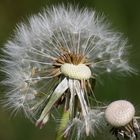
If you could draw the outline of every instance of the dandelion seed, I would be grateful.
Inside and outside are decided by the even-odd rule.
[[[9,40],[5,46],[4,52],[6,54],[4,59],[2,60],[5,65],[4,70],[8,78],[3,83],[11,87],[9,92],[6,95],[6,106],[10,106],[10,108],[14,108],[13,112],[22,108],[28,118],[36,121],[36,126],[42,128],[49,119],[51,115],[51,110],[63,104],[64,106],[64,111],[69,112],[69,122],[72,122],[72,125],[77,124],[78,134],[81,135],[83,131],[87,136],[91,133],[93,134],[95,130],[92,129],[96,123],[90,123],[93,122],[98,122],[98,115],[103,114],[102,110],[98,110],[96,114],[92,108],[92,104],[97,103],[93,90],[94,90],[92,83],[95,81],[96,77],[106,72],[110,72],[115,71],[120,73],[125,72],[132,72],[132,69],[124,58],[124,50],[127,45],[127,41],[123,39],[121,35],[110,30],[103,17],[98,17],[94,11],[90,11],[86,9],[80,11],[76,6],[75,8],[71,6],[67,8],[63,6],[57,6],[46,10],[42,13],[31,17],[28,24],[21,23],[18,27],[15,33],[13,40]],[[65,131],[65,135],[71,127],[72,126],[68,126]],[[82,123],[82,129],[78,127]]]
[[[138,123],[137,121],[138,117],[135,117],[135,109],[133,105],[129,101],[123,100],[117,100],[119,101],[115,101],[108,105],[108,106],[105,112],[105,117],[107,121],[113,128],[111,129],[111,133],[116,136],[117,139],[119,140],[121,138],[133,140],[137,138],[138,136],[138,132],[140,132],[140,128]]]

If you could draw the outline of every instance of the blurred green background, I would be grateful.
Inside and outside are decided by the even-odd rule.
[[[113,28],[118,31],[123,32],[128,39],[130,44],[132,45],[132,49],[130,51],[131,54],[129,58],[130,63],[140,71],[140,1],[138,0],[78,0],[0,0],[0,46],[3,47],[6,41],[10,36],[15,28],[16,24],[20,22],[24,19],[26,20],[30,15],[38,13],[43,7],[55,4],[68,3],[73,3],[74,5],[78,4],[81,7],[89,7],[96,10],[100,13],[104,13],[108,19],[112,24]],[[30,121],[24,118],[22,114],[19,114],[15,117],[10,118],[10,113],[5,110],[0,106],[0,140],[55,140],[56,130],[56,124],[52,121],[49,122],[44,129],[40,130],[33,125]],[[103,84],[97,85],[96,90],[96,96],[98,99],[107,103],[113,100],[120,99],[126,99],[131,101],[135,105],[137,110],[137,114],[140,115],[140,78],[139,74],[125,77],[117,77],[113,75],[105,75]],[[93,138],[96,140],[103,140],[114,139],[109,137],[104,134],[98,137]],[[0,90],[2,97],[2,87]]]

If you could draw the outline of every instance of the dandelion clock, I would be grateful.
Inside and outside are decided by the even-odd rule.
[[[116,33],[110,29],[109,25],[105,20],[103,16],[98,16],[95,11],[85,9],[79,10],[79,7],[68,6],[66,7],[62,5],[45,9],[45,10],[37,15],[34,15],[29,18],[27,23],[20,23],[10,40],[8,40],[3,50],[5,54],[2,60],[4,66],[2,70],[6,75],[6,79],[2,83],[8,86],[9,91],[7,92],[4,100],[5,106],[12,110],[12,114],[18,111],[23,111],[25,115],[39,127],[42,128],[48,121],[50,117],[57,118],[56,114],[53,114],[54,109],[59,111],[59,107],[63,108],[63,111],[67,119],[66,123],[63,129],[63,135],[67,137],[76,130],[77,139],[83,135],[87,136],[94,135],[97,128],[102,125],[103,115],[104,117],[104,111],[98,108],[98,102],[95,97],[94,90],[95,80],[98,80],[98,77],[105,73],[114,71],[115,72],[124,73],[133,72],[133,69],[129,66],[125,56],[127,45],[126,39],[123,39],[121,33]]]

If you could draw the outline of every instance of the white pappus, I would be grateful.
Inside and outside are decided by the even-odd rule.
[[[5,55],[2,61],[4,63],[3,72],[6,73],[6,79],[2,83],[8,86],[9,92],[6,93],[5,105],[13,109],[13,112],[23,109],[26,115],[31,119],[36,121],[36,125],[42,128],[43,126],[48,120],[51,115],[51,110],[61,105],[64,105],[64,111],[69,112],[69,120],[64,132],[66,136],[72,127],[68,124],[72,121],[72,125],[77,125],[78,133],[80,135],[85,132],[85,135],[94,134],[93,126],[98,124],[100,117],[96,117],[104,114],[102,110],[98,109],[93,109],[97,104],[97,102],[93,92],[94,88],[94,80],[104,73],[114,71],[120,73],[126,72],[131,72],[134,70],[128,64],[127,59],[125,59],[125,48],[127,47],[127,43],[126,39],[123,39],[121,34],[113,32],[102,16],[98,16],[95,11],[89,10],[85,8],[81,10],[77,7],[69,6],[70,7],[60,6],[54,6],[37,15],[30,17],[27,24],[23,23],[19,24],[13,38],[6,43],[4,50]],[[83,124],[82,127],[79,127],[81,120]]]

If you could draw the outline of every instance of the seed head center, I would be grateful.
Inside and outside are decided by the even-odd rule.
[[[61,64],[60,70],[63,75],[64,73],[64,75],[74,79],[83,80],[88,80],[91,76],[91,71],[89,67],[84,64],[79,64],[77,65],[66,63],[62,65]]]

